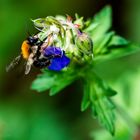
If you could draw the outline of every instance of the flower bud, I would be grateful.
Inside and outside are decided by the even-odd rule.
[[[86,60],[89,58],[91,58],[92,55],[93,57],[93,43],[91,39],[86,33],[80,33],[82,32],[78,33],[78,35],[76,39],[76,51],[77,49],[76,53],[78,54],[75,54],[80,56],[78,57],[83,57],[85,61]]]

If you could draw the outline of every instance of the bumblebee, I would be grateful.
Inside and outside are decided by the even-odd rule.
[[[29,36],[25,41],[24,40],[21,46],[21,54],[14,59],[6,69],[6,71],[8,71],[12,69],[17,65],[18,65],[21,59],[25,60],[26,64],[25,69],[25,74],[27,74],[30,72],[32,65],[38,68],[46,68],[46,66],[49,70],[58,71],[62,70],[65,67],[70,63],[70,59],[65,55],[65,51],[60,48],[53,45],[52,46],[53,42],[51,42],[51,35],[46,37],[43,41],[40,40],[37,35],[33,36]]]
[[[6,71],[10,71],[12,69],[17,65],[18,65],[21,59],[24,59],[26,61],[25,74],[28,74],[30,72],[31,68],[32,65],[36,66],[34,67],[43,68],[49,66],[50,62],[50,57],[44,57],[43,53],[42,55],[41,45],[45,42],[38,40],[40,39],[36,36],[30,36],[24,41],[23,42],[21,46],[21,54],[14,59],[6,69]],[[47,48],[47,43],[46,46]]]

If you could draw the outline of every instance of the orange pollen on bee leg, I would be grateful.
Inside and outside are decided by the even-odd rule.
[[[21,52],[24,59],[28,59],[30,53],[29,52],[30,45],[29,45],[27,40],[26,40],[24,41],[23,42],[21,48]]]

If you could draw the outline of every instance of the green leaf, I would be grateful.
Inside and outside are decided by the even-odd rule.
[[[114,36],[115,32],[108,32],[110,33],[106,33],[94,44],[93,51],[95,55],[101,54],[102,52],[106,51],[107,48],[105,47],[109,44],[107,43],[110,43],[110,39],[111,41],[113,36]]]
[[[113,135],[115,132],[115,120],[114,109],[114,105],[111,100],[110,97],[115,95],[117,93],[109,87],[103,80],[99,78],[93,70],[85,74],[86,77],[84,85],[84,94],[83,99],[81,105],[81,111],[85,111],[89,106],[90,105],[92,110],[93,116],[97,118],[104,127]]]
[[[109,46],[114,46],[127,45],[129,44],[129,41],[128,41],[122,37],[117,35],[116,35],[112,37],[108,45]]]
[[[94,114],[98,119],[103,126],[104,126],[113,136],[115,132],[115,128],[114,123],[115,125],[114,119],[115,121],[115,116],[113,111],[114,107],[113,108],[112,102],[105,97],[101,98],[97,100],[94,101],[92,105],[92,109],[94,113]]]
[[[102,93],[104,93],[102,94],[106,96],[109,97],[116,95],[117,93],[115,90],[111,89],[107,83],[98,76],[96,75],[98,74],[94,73],[94,78],[93,79],[95,88],[100,89],[101,93],[100,91],[100,95]],[[104,91],[106,92],[102,92],[103,91]]]
[[[67,86],[71,84],[75,79],[75,75],[69,75],[69,73],[65,72],[64,73],[58,74],[57,75],[55,79],[56,79],[53,85],[50,90],[50,94],[51,96],[54,95],[63,89]]]
[[[56,75],[55,77],[56,74],[54,72],[48,71],[49,72],[44,72],[41,74],[37,76],[37,77],[33,82],[31,86],[31,89],[35,90],[39,92],[41,92],[49,89],[54,85],[56,78],[55,80]]]
[[[111,19],[112,17],[111,18],[112,14],[112,11],[110,6],[106,6],[106,7],[102,9],[99,13],[97,13],[93,19],[92,19],[90,24],[85,30],[85,32],[88,32],[92,38],[93,40],[93,42],[95,42],[110,29],[112,21]]]
[[[111,46],[113,48],[115,46],[122,46],[123,48],[123,45],[128,45],[129,43],[129,41],[128,41],[122,37],[114,34],[116,33],[112,31],[113,32],[110,32],[103,35],[105,36],[102,36],[94,46],[94,50],[93,50],[95,55],[98,55],[103,54],[109,51],[110,51]]]
[[[117,94],[117,92],[108,86],[107,86],[106,90],[106,94],[105,92],[106,96],[111,97],[109,96],[113,96]]]
[[[140,51],[139,50],[139,45],[132,44],[128,41],[122,37],[117,35],[116,36],[114,32],[108,32],[111,26],[112,12],[111,7],[109,6],[107,6],[104,8],[98,13],[95,16],[92,20],[89,20],[87,21],[88,25],[85,29],[84,31],[88,33],[92,39],[92,40],[94,44],[93,50],[95,58],[94,56],[94,59],[95,63],[99,63],[98,62],[107,60],[116,58],[130,54],[134,52]]]
[[[108,52],[107,52],[104,54],[99,55],[94,58],[94,62],[95,64],[98,63],[103,62],[109,60],[110,60],[121,57],[129,55],[137,52],[140,51],[140,45],[129,43],[128,45],[124,45],[120,47],[121,46],[115,46],[117,47],[112,46],[114,47],[109,47]]]
[[[97,118],[104,127],[113,135],[115,131],[114,120],[115,122],[115,117],[113,109],[114,109],[114,106],[111,101],[106,95],[106,93],[109,91],[102,88],[102,87],[99,83],[99,86],[96,80],[96,83],[93,83],[90,88],[91,92],[90,90],[90,96],[92,111],[94,116],[97,117]]]
[[[57,93],[64,88],[70,84],[75,80],[76,76],[76,75],[73,74],[73,71],[69,71],[55,72],[47,70],[45,70],[44,69],[43,74],[39,75],[37,78],[32,84],[31,88],[38,91],[39,92],[40,92],[50,89],[50,95],[53,95]]]
[[[81,111],[84,111],[89,107],[90,103],[89,93],[90,91],[89,92],[90,87],[88,83],[87,85],[85,82],[84,87],[84,93],[81,105]]]

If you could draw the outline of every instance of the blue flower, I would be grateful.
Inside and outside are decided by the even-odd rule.
[[[50,58],[50,65],[48,67],[49,70],[59,71],[63,69],[64,68],[69,65],[70,61],[70,60],[65,54],[65,52],[58,47],[52,46],[48,46],[44,51],[44,56],[48,58],[49,60]]]

